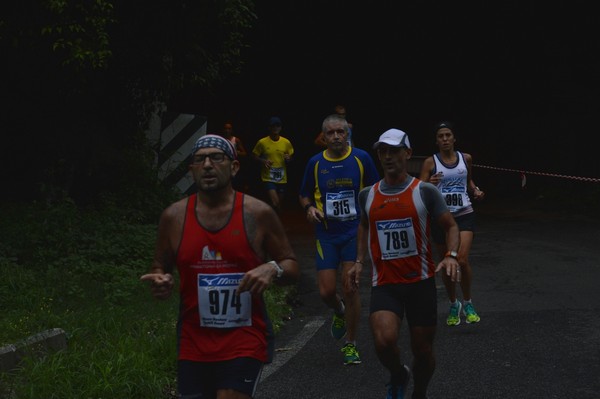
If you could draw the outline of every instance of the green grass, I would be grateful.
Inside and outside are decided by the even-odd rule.
[[[142,223],[113,208],[82,211],[68,201],[53,206],[4,204],[0,213],[0,346],[18,343],[29,336],[53,328],[61,328],[67,333],[67,349],[42,356],[27,356],[16,371],[0,373],[0,398],[12,394],[14,399],[171,398],[175,397],[176,345],[175,327],[178,303],[176,295],[166,301],[155,300],[150,294],[148,286],[138,280],[149,269],[156,233],[156,225]],[[292,310],[286,300],[294,288],[271,287],[265,296],[276,333]]]

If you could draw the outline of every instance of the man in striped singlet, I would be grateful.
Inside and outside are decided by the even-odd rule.
[[[399,129],[389,129],[381,135],[374,145],[384,173],[384,178],[372,186],[364,188],[359,195],[359,205],[362,210],[357,239],[357,261],[348,272],[347,282],[357,289],[364,261],[370,256],[372,267],[370,310],[370,323],[376,352],[380,362],[391,372],[386,399],[404,399],[411,373],[409,367],[403,364],[398,341],[401,323],[405,318],[408,324],[413,357],[412,370],[414,385],[412,399],[426,398],[427,387],[435,368],[433,345],[437,320],[437,294],[434,274],[442,269],[454,281],[460,280],[460,270],[456,255],[460,242],[458,227],[439,191],[432,184],[423,182],[409,175],[405,166],[412,153],[408,135]],[[434,264],[429,237],[431,224],[439,224],[445,232],[447,245],[450,250],[439,264]]]

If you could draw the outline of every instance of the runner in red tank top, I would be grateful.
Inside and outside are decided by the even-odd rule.
[[[140,278],[150,282],[153,295],[161,300],[169,298],[173,289],[173,270],[177,268],[180,279],[180,310],[178,322],[178,390],[182,397],[252,398],[259,380],[263,364],[271,361],[273,334],[263,298],[264,291],[274,282],[282,285],[295,283],[299,276],[298,264],[281,222],[271,206],[255,198],[235,191],[232,186],[232,179],[239,169],[236,152],[230,141],[218,135],[206,135],[197,140],[192,151],[190,169],[197,187],[198,192],[171,205],[161,214],[154,259],[150,273]]]

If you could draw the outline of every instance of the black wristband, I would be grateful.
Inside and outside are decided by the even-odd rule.
[[[310,203],[304,206],[305,213],[307,211],[308,211],[309,208],[313,206],[313,205],[314,204]]]

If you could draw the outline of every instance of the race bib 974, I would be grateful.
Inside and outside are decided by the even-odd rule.
[[[244,292],[238,295],[237,289],[244,273],[232,273],[230,274],[198,274],[197,284],[200,321],[200,325],[204,327],[227,328],[245,326],[250,326],[252,322],[251,317],[252,310],[251,295],[249,292]]]

